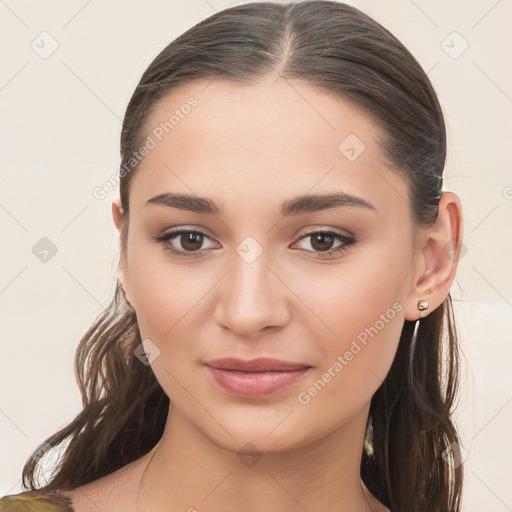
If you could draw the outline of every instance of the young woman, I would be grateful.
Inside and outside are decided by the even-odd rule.
[[[450,293],[462,242],[462,209],[458,196],[441,188],[447,145],[443,115],[430,81],[412,55],[391,33],[355,8],[331,1],[307,1],[287,4],[251,3],[220,11],[182,34],[159,54],[144,73],[127,107],[121,137],[120,198],[112,203],[113,219],[120,233],[120,281],[112,303],[85,334],[78,347],[76,365],[85,407],[70,424],[46,440],[24,466],[23,485],[29,491],[0,499],[0,511],[155,512],[244,510],[249,511],[429,512],[461,510],[462,468],[457,458],[458,435],[451,418],[458,384],[458,349]],[[51,479],[41,486],[34,479],[40,455],[66,442],[65,452]]]

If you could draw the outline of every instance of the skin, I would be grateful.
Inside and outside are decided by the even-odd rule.
[[[200,511],[332,511],[359,512],[387,510],[370,494],[360,479],[359,468],[371,397],[385,378],[395,355],[404,319],[415,320],[429,314],[445,300],[454,279],[462,240],[462,207],[456,194],[443,192],[437,222],[430,230],[414,227],[407,184],[399,174],[391,171],[377,142],[380,132],[375,120],[356,106],[304,83],[271,77],[247,87],[217,80],[197,81],[181,86],[161,101],[146,126],[155,127],[194,95],[199,104],[145,157],[132,181],[127,246],[120,245],[124,292],[137,313],[142,339],[150,339],[161,352],[150,366],[172,403],[163,437],[155,450],[112,474],[73,491],[76,511],[103,510]],[[230,356],[248,359],[264,356],[312,365],[310,373],[289,388],[264,398],[252,399],[232,396],[215,385],[203,364],[208,360]],[[280,203],[299,194],[331,192],[338,189],[372,202],[376,211],[354,206],[279,218]],[[373,326],[390,308],[395,313],[365,346],[305,405],[297,397],[317,382],[367,327]],[[212,198],[227,209],[223,217],[194,213],[159,205],[145,206],[147,200],[166,191]],[[198,257],[175,256],[152,238],[179,226],[200,230],[208,237],[193,246],[205,251]],[[300,236],[316,233],[320,228],[353,235],[357,242],[330,258],[321,258],[321,245]],[[337,147],[350,134],[355,134],[367,147],[355,161],[348,160]],[[248,235],[256,239],[263,253],[249,264],[235,250]],[[114,223],[120,231],[126,219],[118,199],[112,205]],[[247,443],[262,456],[251,465],[245,464],[238,455],[241,450],[251,452]],[[419,299],[429,300],[430,308],[422,312],[416,308]],[[166,244],[185,251],[179,236]],[[139,483],[146,466],[138,510],[136,504]],[[445,247],[453,240],[455,255],[448,258]],[[327,249],[343,245],[335,238]]]

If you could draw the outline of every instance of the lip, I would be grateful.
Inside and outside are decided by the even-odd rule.
[[[222,388],[232,394],[249,398],[264,397],[285,389],[292,385],[306,375],[312,367],[302,364],[292,363],[270,358],[262,358],[246,361],[234,358],[225,358],[206,363],[206,367],[213,380]]]
[[[309,368],[310,365],[299,363],[294,363],[272,358],[258,358],[248,361],[237,358],[224,358],[205,362],[207,366],[223,370],[237,370],[243,372],[258,372],[281,371],[288,371]]]

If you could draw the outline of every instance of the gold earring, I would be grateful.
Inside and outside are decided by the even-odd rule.
[[[417,309],[421,311],[423,311],[429,308],[429,304],[427,300],[419,300],[417,304]]]

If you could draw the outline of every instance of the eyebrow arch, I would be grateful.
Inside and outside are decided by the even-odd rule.
[[[299,214],[309,212],[315,212],[342,207],[351,207],[356,206],[376,211],[377,210],[373,204],[366,200],[354,195],[342,192],[333,192],[322,194],[309,194],[297,196],[283,202],[281,206],[280,215],[281,217]],[[152,204],[162,205],[192,212],[210,215],[222,216],[225,211],[223,205],[219,205],[211,199],[184,194],[172,193],[162,193],[148,200],[145,206]]]

